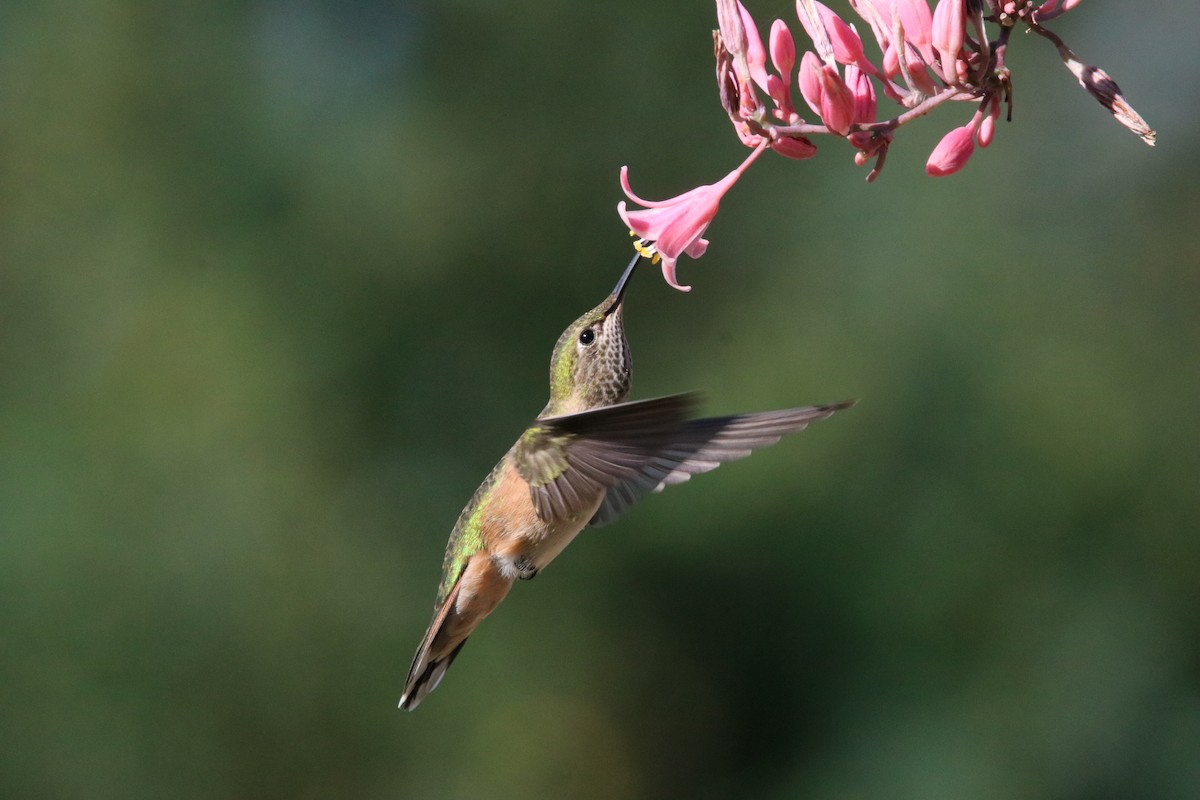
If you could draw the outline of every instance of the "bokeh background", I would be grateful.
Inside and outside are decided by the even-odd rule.
[[[867,185],[848,148],[828,139],[809,163],[766,157],[726,198],[704,259],[680,266],[693,294],[674,293],[650,269],[633,284],[626,309],[638,397],[701,389],[713,414],[860,398],[858,407],[752,458],[649,499],[618,525],[584,535],[534,583],[521,584],[469,644],[442,687],[412,716],[394,710],[411,656],[428,621],[447,532],[478,482],[545,401],[548,356],[560,329],[606,294],[631,253],[614,208],[622,163],[642,195],[661,198],[718,178],[744,157],[712,86],[710,2],[625,0],[609,3],[331,0],[110,3],[7,2],[0,7],[0,789],[5,798],[1194,798],[1200,795],[1200,172],[1194,9],[1093,0],[1056,25],[1078,54],[1111,72],[1162,137],[1153,151],[1108,118],[1039,39],[1015,41],[1016,117],[960,176],[926,179],[927,152],[970,108],[945,108],[902,131],[879,183]],[[790,3],[754,2],[758,19],[794,18]]]

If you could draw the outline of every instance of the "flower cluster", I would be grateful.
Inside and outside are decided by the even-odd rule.
[[[937,0],[932,10],[927,0],[849,0],[849,4],[869,29],[880,52],[877,62],[868,59],[858,30],[818,0],[795,0],[797,19],[813,46],[798,58],[794,36],[783,19],[773,20],[765,47],[754,19],[739,0],[716,0],[718,29],[713,32],[717,82],[721,103],[743,144],[754,149],[744,163],[720,181],[658,203],[642,200],[630,190],[626,167],[620,177],[627,198],[647,208],[629,210],[622,201],[617,208],[644,254],[662,259],[665,278],[676,288],[675,263],[682,253],[697,258],[709,244],[701,237],[716,212],[720,199],[766,148],[791,159],[810,159],[818,151],[811,138],[823,134],[845,139],[855,151],[854,161],[861,166],[873,161],[867,180],[878,177],[897,129],[948,101],[968,101],[976,107],[970,121],[945,133],[927,160],[926,173],[939,178],[962,170],[978,146],[990,145],[1003,104],[1012,116],[1012,76],[1005,59],[1012,32],[1020,27],[1051,41],[1078,82],[1120,122],[1152,146],[1156,135],[1125,100],[1118,86],[1102,69],[1084,63],[1044,24],[1078,5],[1079,0]],[[899,105],[899,114],[883,121],[876,118],[879,94]],[[793,75],[803,106],[793,97]],[[811,111],[817,122],[807,122],[802,114]]]

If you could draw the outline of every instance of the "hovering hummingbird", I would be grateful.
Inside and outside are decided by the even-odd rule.
[[[584,527],[610,523],[645,495],[738,459],[851,405],[855,401],[777,411],[692,420],[695,395],[683,394],[630,402],[631,359],[623,325],[623,298],[640,256],[631,261],[610,295],[564,330],[551,354],[549,403],[486,478],[462,512],[449,538],[433,619],[414,657],[399,708],[412,710],[436,687],[474,629],[504,599],[516,579],[529,580],[552,561]]]

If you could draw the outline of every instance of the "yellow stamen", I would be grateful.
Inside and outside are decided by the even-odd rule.
[[[652,264],[657,264],[661,257],[654,244],[638,237],[634,242],[634,247],[637,252],[644,257],[650,259]],[[629,235],[634,236],[637,235],[631,230]]]

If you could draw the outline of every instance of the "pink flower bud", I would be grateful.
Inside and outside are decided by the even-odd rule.
[[[870,123],[875,121],[876,109],[876,97],[874,89],[869,77],[855,65],[847,65],[845,72],[845,80],[854,99],[853,123]]]
[[[850,126],[854,122],[855,98],[834,67],[825,64],[821,70],[822,95],[821,100],[821,116],[827,127],[833,132],[843,136],[848,133]]]
[[[773,24],[770,32],[769,43],[771,59],[779,75],[783,78],[785,85],[790,84],[790,77],[795,64],[796,53],[794,40],[786,24],[782,20],[776,19]]]
[[[767,88],[766,54],[754,20],[744,6],[739,1],[738,6],[742,23],[746,33],[747,43],[746,56],[751,77],[765,92]]]
[[[945,135],[932,152],[926,165],[927,174],[934,177],[940,177],[952,174],[962,169],[973,154],[974,144],[975,121],[966,125],[952,130]]]
[[[767,92],[776,105],[776,116],[789,122],[792,111],[789,88],[779,76],[770,73],[767,79]]]
[[[815,53],[807,50],[802,59],[799,80],[802,95],[811,109],[818,114],[830,131],[845,136],[854,120],[854,98],[850,91],[838,74],[836,68],[821,63]]]
[[[892,0],[892,4],[898,13],[903,30],[904,39],[917,49],[924,60],[928,63],[932,63],[933,53],[931,41],[932,17],[928,3],[924,0]],[[916,59],[909,59],[909,64],[916,64]]]
[[[979,146],[985,148],[989,146],[994,138],[995,124],[1000,112],[1000,107],[999,96],[993,95],[989,103],[988,112],[981,122],[978,134],[978,142]]]
[[[933,14],[931,33],[932,44],[939,54],[941,61],[941,73],[947,83],[952,84],[958,82],[957,61],[965,41],[966,27],[966,17],[965,0],[939,0]]]
[[[813,157],[817,151],[816,146],[806,138],[801,137],[793,138],[788,137],[777,140],[771,144],[773,150],[781,155],[791,159],[802,160]]]
[[[822,22],[833,46],[835,60],[843,64],[855,64],[863,60],[863,47],[860,36],[836,14],[822,3],[816,2],[816,6]]]
[[[932,95],[938,92],[938,87],[929,73],[918,51],[910,46],[906,46],[905,50],[907,66],[915,88],[927,95]],[[901,73],[898,56],[899,52],[895,46],[889,45],[883,56],[883,73],[887,78],[894,79]]]
[[[992,142],[994,137],[995,123],[995,119],[992,115],[988,115],[981,123],[978,135],[978,143],[980,147],[985,148],[989,146]]]
[[[820,116],[821,112],[821,82],[819,74],[823,65],[817,55],[811,51],[806,51],[802,57],[798,80],[801,93],[807,104],[814,113]]]

